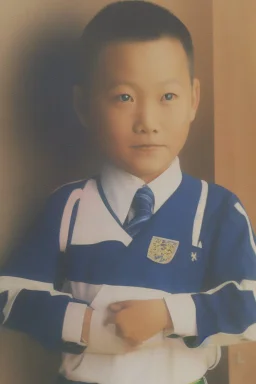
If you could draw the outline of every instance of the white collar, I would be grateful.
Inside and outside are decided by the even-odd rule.
[[[124,223],[131,206],[136,191],[146,183],[139,178],[120,169],[110,164],[108,164],[103,167],[101,174],[101,181],[102,187],[108,202],[114,212],[122,223]],[[150,183],[148,185],[154,193],[155,201],[154,214],[165,202],[176,190],[179,186],[182,180],[182,174],[178,157],[176,157],[168,169]]]

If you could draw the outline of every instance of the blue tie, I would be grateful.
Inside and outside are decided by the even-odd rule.
[[[135,214],[134,218],[127,224],[125,224],[125,230],[133,237],[137,235],[142,227],[151,217],[153,213],[154,205],[155,201],[153,191],[146,185],[139,189],[138,189],[135,195],[131,206],[134,210]]]

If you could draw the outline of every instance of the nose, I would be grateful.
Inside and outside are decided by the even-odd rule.
[[[138,107],[136,111],[135,118],[133,126],[133,132],[137,134],[141,134],[158,133],[159,129],[157,121],[157,112],[152,103],[144,103],[144,104]]]

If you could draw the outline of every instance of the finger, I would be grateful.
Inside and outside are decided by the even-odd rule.
[[[133,337],[130,337],[126,336],[121,327],[117,324],[116,325],[116,330],[115,332],[118,337],[122,339],[126,343],[128,348],[133,348],[139,346],[142,342],[132,338]]]
[[[115,312],[127,308],[132,305],[133,301],[131,300],[127,300],[125,301],[121,301],[113,303],[108,306],[109,309]]]
[[[116,320],[115,314],[111,313],[109,313],[105,319],[103,323],[106,326],[110,324],[115,324]]]
[[[116,331],[115,329],[116,336],[117,336],[127,343],[130,347],[130,343],[128,342],[129,340],[129,338],[125,336],[120,326],[117,323],[116,327]]]
[[[112,311],[113,312],[118,312],[123,309],[123,308],[122,304],[121,304],[117,302],[118,303],[113,303],[108,306],[108,309]]]
[[[116,331],[115,329],[116,336],[117,336],[122,339],[124,339],[122,331],[120,327],[116,325]]]

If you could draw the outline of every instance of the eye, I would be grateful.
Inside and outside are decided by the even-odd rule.
[[[175,95],[172,93],[168,93],[164,94],[161,100],[166,101],[171,101],[174,99]]]
[[[118,100],[122,102],[124,102],[133,101],[132,97],[128,94],[122,94],[118,96]]]

